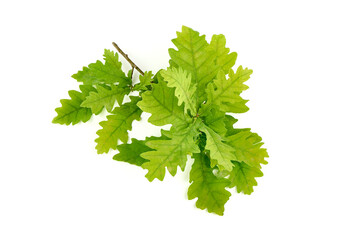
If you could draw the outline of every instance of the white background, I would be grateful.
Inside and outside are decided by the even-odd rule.
[[[204,239],[360,239],[359,176],[360,92],[360,41],[359,28],[360,18],[358,1],[162,1],[14,1],[0,2],[0,71],[1,81],[0,104],[1,108],[0,140],[0,240],[22,239]],[[263,168],[264,174],[252,195],[234,194],[225,207],[225,215],[221,217],[194,208],[195,201],[186,200],[189,166],[185,172],[174,177],[167,174],[163,182],[155,180],[151,184],[144,176],[146,171],[134,166],[112,160],[115,150],[107,155],[97,155],[94,147],[98,123],[104,116],[95,117],[88,123],[75,126],[65,126],[50,124],[61,98],[67,98],[67,90],[78,89],[78,83],[70,77],[85,65],[102,58],[104,48],[113,49],[111,42],[116,41],[142,69],[155,71],[167,67],[169,58],[167,50],[182,25],[189,26],[210,38],[212,34],[223,33],[227,39],[227,46],[239,54],[237,64],[253,69],[254,73],[248,83],[250,88],[243,95],[249,102],[250,111],[239,116],[239,127],[250,127],[261,135],[270,154],[269,163]],[[144,120],[133,125],[136,131],[130,134],[139,138],[160,132]]]

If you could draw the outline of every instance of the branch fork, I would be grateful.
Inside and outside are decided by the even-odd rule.
[[[142,75],[144,75],[144,73],[128,56],[128,55],[123,52],[115,42],[112,43],[113,45],[117,50],[129,63],[132,67],[132,71],[131,75],[133,74],[133,70],[135,69]]]

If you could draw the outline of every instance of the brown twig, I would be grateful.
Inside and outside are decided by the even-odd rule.
[[[134,69],[134,67],[132,65],[131,74],[131,78],[132,80]]]
[[[112,43],[113,45],[122,56],[129,62],[133,69],[135,68],[141,75],[144,75],[144,72],[129,58],[127,54],[124,53],[118,46],[115,42]]]

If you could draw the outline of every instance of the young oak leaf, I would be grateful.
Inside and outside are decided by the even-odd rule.
[[[259,168],[257,167],[253,167],[248,165],[244,162],[234,162],[234,167],[232,171],[230,172],[229,179],[231,181],[230,188],[235,187],[238,193],[242,192],[245,194],[250,195],[253,191],[253,187],[258,185],[257,184],[256,179],[254,178],[263,176],[263,174]]]
[[[238,121],[237,119],[230,115],[225,114],[224,124],[225,124],[226,131],[226,135],[225,135],[226,137],[232,135],[233,135],[239,132],[241,130],[239,129],[235,129],[233,125]]]
[[[127,143],[116,146],[119,152],[118,154],[114,155],[113,159],[119,161],[127,162],[127,163],[139,166],[148,161],[140,156],[141,153],[146,152],[151,150],[151,148],[147,147],[144,140],[138,140],[132,137],[131,142],[132,143]]]
[[[191,82],[191,75],[180,67],[176,68],[172,67],[167,69],[160,72],[166,83],[167,81],[167,86],[171,88],[175,88],[175,95],[178,99],[178,103],[179,107],[184,102],[184,108],[185,114],[189,110],[192,116],[195,116],[197,111],[196,108],[196,101],[195,96],[196,88],[196,84]]]
[[[82,107],[81,105],[88,95],[92,92],[96,92],[96,89],[94,87],[86,85],[80,85],[80,92],[73,90],[71,90],[68,92],[71,99],[64,99],[60,100],[62,106],[55,109],[57,116],[53,119],[52,123],[65,124],[67,125],[72,124],[74,125],[80,122],[86,122],[92,117],[92,112],[90,108]]]
[[[236,61],[237,57],[237,53],[235,52],[229,53],[230,49],[225,47],[226,43],[226,40],[224,35],[221,34],[217,35],[213,35],[208,49],[216,53],[215,63],[218,67],[219,65],[226,75],[229,71],[234,65]]]
[[[133,91],[145,91],[149,90],[149,88],[153,80],[153,75],[151,71],[147,72],[145,72],[144,75],[140,75],[139,78],[140,82],[134,85]]]
[[[207,209],[209,213],[213,212],[219,215],[223,215],[224,211],[224,205],[229,199],[232,194],[225,189],[230,183],[229,179],[224,178],[220,178],[216,177],[213,173],[213,168],[210,167],[210,161],[207,155],[203,152],[193,154],[193,158],[195,159],[190,172],[190,182],[191,184],[188,190],[188,198],[189,200],[197,198],[196,207],[203,209]]]
[[[146,175],[149,181],[153,181],[157,177],[161,182],[164,178],[165,174],[165,166],[172,176],[176,175],[178,165],[182,171],[184,171],[187,159],[187,155],[195,152],[200,152],[198,145],[196,144],[194,140],[199,133],[198,129],[200,121],[196,121],[188,126],[183,125],[181,126],[174,126],[168,131],[162,131],[163,135],[171,139],[168,140],[156,140],[147,142],[146,145],[155,150],[146,152],[141,154],[140,156],[150,161],[146,162],[141,166],[149,171]]]
[[[147,152],[153,150],[145,144],[149,141],[165,139],[169,139],[168,138],[164,136],[158,137],[151,136],[153,137],[148,137],[144,140],[138,140],[134,138],[131,139],[131,143],[125,143],[117,146],[118,154],[114,155],[113,159],[119,161],[127,162],[127,163],[135,165],[140,166],[144,163],[150,161],[140,156],[142,153]]]
[[[75,79],[80,82],[82,82],[87,85],[95,85],[101,83],[110,84],[117,83],[121,87],[128,86],[131,82],[131,78],[127,77],[121,68],[123,64],[119,61],[119,57],[118,53],[105,49],[104,53],[104,57],[105,63],[103,63],[99,60],[94,63],[90,63],[88,67],[83,67],[83,70],[71,76]]]
[[[210,113],[209,114],[204,116],[204,119],[205,125],[209,127],[217,133],[222,136],[225,136],[226,132],[227,134],[227,129],[225,123],[226,120],[225,113],[221,111],[215,109],[211,109]]]
[[[207,96],[207,104],[203,105],[200,111],[201,113],[205,113],[212,108],[216,107],[220,110],[224,112],[241,113],[248,111],[248,107],[245,105],[247,101],[239,96],[242,91],[247,89],[248,87],[243,83],[250,78],[252,71],[246,68],[244,70],[241,65],[234,74],[232,68],[229,72],[229,78],[230,79],[226,80],[226,76],[223,71],[219,71],[216,78],[213,83],[209,84],[206,90]]]
[[[260,147],[263,145],[261,137],[255,133],[253,133],[248,129],[239,129],[239,132],[233,135],[227,137],[229,145],[233,146],[236,150],[235,153],[236,159],[232,159],[240,162],[244,162],[251,167],[255,167],[260,168],[260,164],[267,164],[265,158],[269,157],[266,149]]]
[[[139,121],[142,111],[136,105],[140,99],[140,97],[130,96],[131,101],[120,106],[115,108],[111,115],[107,115],[107,121],[100,122],[101,127],[103,128],[96,132],[99,137],[94,141],[97,143],[96,148],[99,154],[103,153],[107,153],[110,149],[114,149],[117,147],[119,138],[125,144],[128,140],[128,131],[132,129],[132,123],[134,119]]]
[[[208,48],[209,44],[205,39],[205,35],[200,36],[199,33],[190,28],[183,26],[181,32],[177,32],[177,38],[173,39],[172,41],[178,50],[173,49],[169,49],[169,54],[171,58],[170,65],[176,67],[178,66],[185,70],[191,74],[192,82],[196,84],[197,86],[195,93],[196,105],[200,104],[206,99],[205,92],[206,85],[215,77],[217,72],[218,68],[215,64],[216,53]]]
[[[202,124],[199,129],[206,134],[206,142],[205,149],[209,151],[210,151],[211,167],[215,167],[216,165],[218,166],[220,171],[223,170],[231,171],[233,166],[231,160],[235,160],[236,156],[234,155],[235,149],[231,146],[224,142],[223,143],[224,138],[220,136],[220,135],[210,128],[204,124]]]
[[[142,111],[152,113],[148,120],[151,123],[157,126],[162,126],[167,124],[171,124],[178,123],[185,124],[189,121],[189,117],[184,114],[183,106],[178,106],[176,97],[174,94],[175,89],[167,87],[165,82],[161,80],[156,84],[153,84],[152,87],[153,87],[151,91],[147,91],[142,94],[142,100],[137,104]]]
[[[96,90],[97,88],[97,92],[91,92],[89,95],[81,105],[82,107],[86,107],[91,108],[92,112],[96,113],[94,114],[99,114],[102,110],[105,107],[108,112],[111,112],[116,101],[121,105],[122,102],[125,95],[129,94],[130,90],[130,88],[126,87],[122,87],[117,85],[113,85],[109,88],[106,88],[100,85],[97,85]]]

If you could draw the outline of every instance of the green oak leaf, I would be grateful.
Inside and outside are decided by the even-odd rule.
[[[244,162],[248,165],[254,167],[260,167],[260,164],[267,164],[265,158],[269,157],[266,149],[260,147],[263,145],[261,137],[255,133],[253,133],[248,129],[239,129],[239,132],[233,135],[227,137],[229,145],[234,146],[236,159],[232,159],[240,162]]]
[[[107,116],[107,121],[100,122],[101,129],[97,132],[98,138],[94,141],[97,143],[96,148],[99,154],[103,153],[107,153],[110,149],[114,149],[117,147],[119,138],[123,143],[127,143],[128,139],[128,131],[132,129],[132,123],[134,119],[139,121],[142,112],[136,104],[140,99],[140,97],[130,96],[131,101],[120,106],[115,108],[110,115]]]
[[[191,79],[191,75],[180,67],[176,68],[172,67],[167,69],[160,72],[165,81],[170,88],[175,88],[175,95],[178,99],[178,103],[179,107],[184,102],[184,107],[185,113],[188,109],[193,117],[195,116],[197,111],[196,106],[195,91],[196,93],[196,84],[192,83]]]
[[[219,170],[226,170],[231,171],[233,165],[231,161],[232,160],[236,159],[236,156],[234,155],[235,149],[231,146],[225,142],[224,143],[225,138],[220,135],[206,125],[202,124],[199,129],[206,134],[206,142],[205,149],[209,151],[210,151],[211,167],[213,167],[218,166]]]
[[[204,116],[204,120],[205,124],[206,125],[217,133],[222,136],[225,136],[228,130],[227,129],[225,123],[226,120],[225,113],[221,111],[215,109],[211,109],[210,114]]]
[[[231,171],[233,165],[230,160],[235,160],[236,158],[234,153],[235,149],[231,146],[225,142],[224,143],[225,138],[220,135],[206,125],[202,124],[199,129],[205,133],[206,135],[206,142],[205,149],[209,151],[210,151],[211,167],[213,167],[218,166],[220,170],[224,170]]]
[[[232,116],[227,114],[225,114],[224,125],[225,123],[225,128],[227,129],[226,133],[226,137],[227,136],[233,135],[239,132],[240,131],[239,129],[235,129],[233,126],[238,120]]]
[[[235,64],[237,57],[237,53],[235,52],[229,53],[230,49],[225,47],[226,43],[226,40],[224,35],[221,34],[217,35],[213,35],[208,49],[211,51],[216,53],[215,63],[218,67],[219,65],[226,75],[229,71]]]
[[[162,126],[164,125],[178,123],[183,124],[188,122],[189,118],[184,113],[183,107],[178,105],[176,96],[174,94],[174,89],[167,86],[165,82],[160,80],[157,84],[152,84],[153,87],[151,91],[147,91],[142,94],[142,100],[137,104],[142,111],[152,113],[148,120],[151,123],[157,126]]]
[[[192,82],[197,85],[195,93],[196,104],[198,105],[202,103],[206,98],[205,93],[205,89],[208,83],[212,81],[216,74],[219,68],[215,64],[216,52],[209,50],[209,45],[205,38],[205,35],[200,36],[199,33],[190,28],[183,26],[181,32],[177,32],[177,38],[173,39],[172,41],[178,50],[173,49],[169,49],[169,54],[171,58],[170,65],[176,67],[178,66],[185,70],[191,74]]]
[[[231,69],[229,73],[229,79],[227,80],[224,71],[219,71],[216,78],[213,83],[209,84],[206,90],[207,96],[207,102],[204,106],[203,104],[200,112],[206,114],[207,111],[215,107],[224,112],[241,113],[248,111],[248,108],[245,104],[248,102],[239,96],[242,91],[247,89],[248,87],[243,83],[250,78],[252,71],[246,68],[244,70],[241,65],[235,74]]]
[[[153,150],[145,144],[149,141],[165,139],[169,139],[167,137],[163,136],[160,137],[148,137],[144,140],[138,140],[134,138],[131,139],[131,143],[125,143],[117,146],[118,154],[114,155],[113,159],[119,161],[127,162],[127,163],[135,165],[140,166],[144,163],[150,161],[140,156],[142,153],[147,152]]]
[[[75,79],[80,82],[82,82],[87,85],[94,85],[102,83],[108,84],[112,84],[117,83],[121,87],[127,86],[131,84],[131,78],[125,75],[125,74],[122,70],[122,64],[119,60],[119,56],[118,53],[105,49],[104,53],[104,57],[105,63],[103,63],[99,60],[94,63],[90,63],[88,67],[83,67],[83,70],[78,72],[71,76]]]
[[[188,198],[189,200],[197,198],[196,207],[203,209],[207,209],[211,214],[211,212],[215,213],[219,215],[223,215],[224,211],[224,206],[227,201],[232,194],[225,189],[230,183],[229,179],[216,177],[213,172],[213,168],[210,165],[210,161],[208,156],[204,152],[193,154],[194,162],[191,169],[190,174],[190,182],[191,184],[188,190]]]
[[[92,112],[96,114],[100,113],[103,109],[105,106],[105,109],[109,112],[111,112],[116,101],[117,102],[121,105],[124,97],[124,96],[130,92],[130,89],[127,87],[122,87],[117,85],[113,85],[109,87],[111,88],[106,88],[100,85],[96,86],[97,91],[95,92],[91,92],[86,98],[84,102],[82,102],[81,106],[84,107],[91,108]]]
[[[135,84],[133,90],[138,91],[146,91],[150,89],[151,84],[153,80],[153,75],[151,71],[147,72],[145,72],[144,75],[140,75],[139,78],[140,82],[137,84]]]
[[[234,163],[234,167],[232,171],[230,172],[229,179],[231,183],[229,187],[236,187],[236,189],[238,193],[242,192],[245,194],[250,195],[253,191],[253,187],[258,185],[257,184],[256,179],[254,178],[263,176],[263,174],[260,169],[260,168],[247,165],[245,162],[232,162]]]
[[[178,165],[182,171],[185,169],[187,159],[187,155],[196,152],[200,152],[198,146],[195,142],[195,139],[199,133],[198,128],[201,121],[196,121],[186,126],[185,125],[179,126],[174,126],[168,131],[162,131],[163,135],[171,139],[168,140],[156,140],[147,142],[146,145],[155,150],[149,151],[141,154],[140,156],[150,161],[143,164],[142,167],[148,170],[146,176],[150,182],[156,178],[162,181],[165,175],[165,166],[172,176],[176,174]]]
[[[130,69],[127,74],[127,77],[130,79],[132,79],[133,71],[133,69]]]
[[[52,123],[64,124],[67,125],[72,124],[74,125],[80,122],[86,122],[92,117],[92,112],[90,108],[82,107],[81,105],[86,98],[92,92],[96,92],[96,89],[94,87],[86,85],[80,85],[80,92],[71,89],[68,93],[69,93],[70,99],[64,99],[60,100],[62,106],[55,109],[57,116],[53,119]]]

